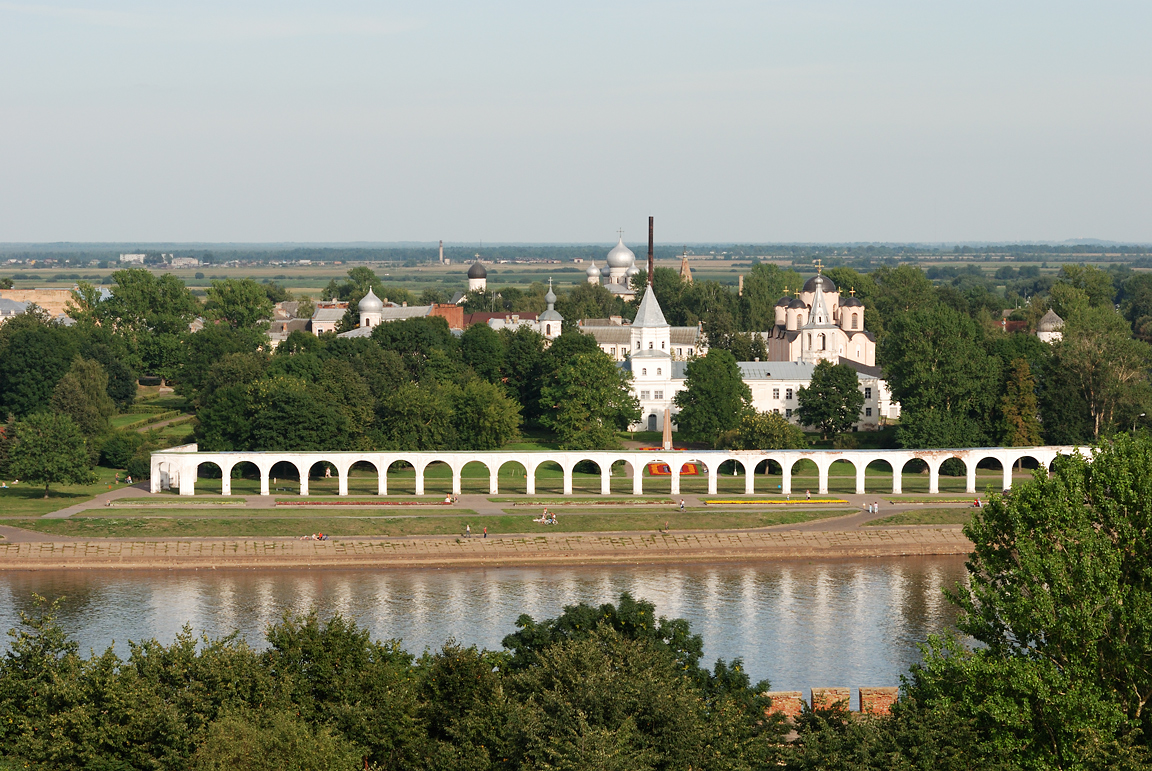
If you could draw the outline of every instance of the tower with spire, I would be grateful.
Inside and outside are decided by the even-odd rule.
[[[539,333],[549,340],[553,340],[562,333],[563,316],[553,308],[558,297],[553,293],[552,280],[550,276],[548,291],[544,298],[547,306],[546,310],[538,316]]]

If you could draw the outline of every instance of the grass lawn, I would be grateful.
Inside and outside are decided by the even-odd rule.
[[[930,525],[953,524],[967,524],[971,519],[974,508],[935,508],[900,512],[884,518],[868,522],[866,526],[872,527],[902,525]]]
[[[114,487],[124,487],[123,481],[118,485],[112,484],[116,470],[97,467],[94,471],[98,482],[90,485],[51,485],[49,492],[49,498],[44,499],[44,486],[22,482],[16,486],[11,486],[11,480],[7,480],[10,489],[0,489],[0,516],[9,515],[20,515],[39,516],[89,500],[99,493],[106,492]],[[120,476],[122,480],[125,474],[121,471]]]
[[[267,516],[263,517],[224,517],[212,511],[212,517],[173,517],[169,512],[157,513],[161,516],[80,516],[56,520],[8,520],[6,524],[48,534],[81,537],[114,537],[155,539],[197,537],[294,537],[319,532],[341,536],[459,535],[469,524],[475,537],[487,526],[490,534],[511,533],[551,534],[570,532],[657,531],[667,524],[674,530],[713,530],[753,528],[810,521],[847,513],[843,511],[724,512],[656,512],[573,514],[562,515],[556,526],[545,526],[532,522],[533,515],[528,513],[482,516],[455,511],[452,516],[437,516],[400,518],[376,516],[298,517]]]

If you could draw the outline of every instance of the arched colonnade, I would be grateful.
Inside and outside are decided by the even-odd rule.
[[[268,495],[270,470],[278,463],[290,463],[300,473],[300,496],[308,495],[308,474],[316,463],[329,463],[336,471],[339,495],[348,495],[348,472],[357,463],[368,463],[378,470],[378,495],[387,495],[387,470],[395,462],[406,462],[415,469],[415,495],[424,495],[424,470],[437,461],[451,468],[453,493],[460,494],[463,466],[474,462],[483,464],[489,471],[489,494],[498,494],[498,470],[507,463],[520,463],[526,471],[526,494],[535,495],[535,470],[544,463],[557,463],[563,472],[563,495],[572,494],[573,471],[580,462],[593,461],[600,470],[601,494],[610,495],[611,467],[621,460],[632,467],[632,494],[643,495],[643,468],[650,463],[667,463],[671,471],[671,495],[680,494],[680,470],[684,463],[695,463],[707,470],[708,494],[716,495],[719,467],[730,460],[741,467],[745,476],[745,494],[755,494],[755,469],[766,461],[773,461],[782,468],[781,494],[790,494],[794,466],[805,459],[817,465],[819,494],[827,494],[830,466],[844,460],[855,468],[856,493],[864,494],[867,468],[874,461],[885,461],[892,469],[892,494],[902,493],[902,470],[912,460],[924,461],[929,471],[929,494],[939,492],[940,466],[954,457],[966,465],[966,493],[976,493],[976,465],[989,458],[999,462],[1003,470],[1002,490],[1011,489],[1013,464],[1030,457],[1041,467],[1049,469],[1057,456],[1080,451],[1089,455],[1089,449],[1066,446],[921,450],[706,451],[571,451],[474,452],[458,451],[430,452],[198,452],[194,443],[151,454],[151,489],[154,493],[166,488],[178,488],[180,495],[194,495],[198,466],[203,463],[216,463],[222,474],[222,495],[231,495],[230,470],[239,463],[251,463],[260,471],[260,495]]]

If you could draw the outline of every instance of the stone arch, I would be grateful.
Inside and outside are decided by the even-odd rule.
[[[936,466],[937,482],[936,493],[962,493],[967,494],[972,490],[978,463],[972,456],[964,457],[956,453],[951,453],[939,460]]]
[[[761,493],[781,494],[783,490],[783,466],[780,460],[774,457],[759,457],[754,470],[754,474],[762,478],[755,483],[759,486]]]
[[[841,457],[833,460],[828,464],[826,493],[831,494],[841,495],[854,494],[857,490],[857,480],[858,470],[857,461],[848,457]]]
[[[671,471],[671,464],[661,459],[649,456],[638,456],[637,461],[642,475],[643,491],[646,495],[670,495],[672,478]],[[669,474],[651,474],[651,468],[652,464],[668,466]]]
[[[535,483],[535,490],[537,494],[563,495],[564,473],[563,467],[558,461],[550,460],[544,460],[534,466],[531,472]]]
[[[307,474],[309,495],[337,495],[340,487],[340,470],[333,462],[326,460],[317,460],[308,465]],[[308,464],[308,460],[303,463]]]
[[[679,490],[681,494],[696,494],[703,495],[708,493],[708,483],[710,471],[709,462],[705,462],[700,456],[685,454],[684,458],[678,461],[681,467],[679,481]],[[684,474],[684,466],[693,466],[697,473],[693,474]],[[710,460],[711,465],[716,465],[716,460]]]
[[[900,469],[895,472],[900,474],[902,492],[908,494],[927,494],[929,487],[929,477],[930,473],[928,463],[925,459],[914,456],[896,462]]]
[[[362,458],[359,458],[350,463],[345,473],[346,479],[346,489],[348,495],[373,495],[378,494],[380,486],[380,470],[376,462]]]
[[[893,487],[894,462],[886,458],[874,458],[865,461],[865,488],[865,493],[892,493]]]
[[[231,495],[258,495],[261,490],[262,469],[255,461],[241,460],[232,464],[228,471],[228,486]]]
[[[415,476],[418,467],[415,458],[403,457],[395,457],[388,459],[385,471],[387,491],[389,495],[414,495],[416,487]]]
[[[527,484],[528,476],[526,468],[522,462],[515,460],[507,460],[498,466],[496,473],[500,492],[512,494],[527,494]]]
[[[460,470],[461,494],[489,494],[494,476],[490,468],[486,462],[479,460],[470,460],[461,466]]]
[[[269,491],[271,495],[282,494],[300,494],[301,486],[300,470],[295,461],[282,459],[273,462],[268,472],[269,480]]]
[[[808,490],[815,495],[819,489],[819,468],[815,461],[810,458],[792,458],[790,464],[787,460],[783,465],[788,468],[791,480],[791,494],[803,496]]]
[[[632,494],[634,490],[634,481],[636,474],[637,463],[633,458],[623,457],[616,457],[610,461],[610,494]]]
[[[223,488],[225,471],[224,464],[215,460],[202,460],[196,465],[195,484],[198,494],[220,495],[224,494]]]
[[[572,469],[572,490],[574,494],[597,494],[601,492],[601,474],[604,461],[590,458],[581,458],[573,462]]]
[[[425,464],[422,469],[417,463],[415,472],[423,475],[423,491],[424,495],[442,498],[452,493],[453,481],[453,468],[449,462],[437,459],[432,459]]]

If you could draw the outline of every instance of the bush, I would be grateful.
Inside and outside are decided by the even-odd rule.
[[[125,465],[126,474],[138,480],[144,480],[150,478],[150,460],[151,448],[147,446],[143,446],[137,450]]]
[[[135,432],[119,431],[114,433],[105,441],[100,454],[100,465],[112,468],[126,468],[129,463],[146,440],[141,434]]]
[[[834,449],[844,450],[859,449],[859,441],[856,435],[852,433],[841,433],[834,437],[833,444]]]
[[[141,376],[138,380],[139,385],[144,386],[160,386],[163,380],[158,376]]]

